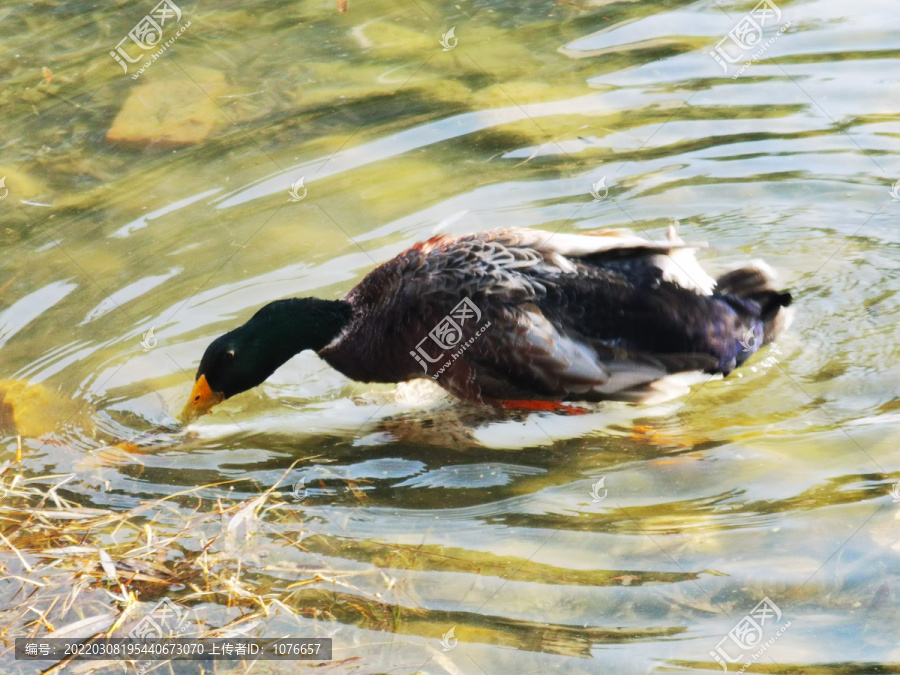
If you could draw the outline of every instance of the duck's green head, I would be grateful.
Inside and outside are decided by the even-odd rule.
[[[350,321],[351,311],[349,304],[343,301],[329,301],[312,298],[300,298],[275,301],[263,307],[245,324],[219,337],[208,346],[201,360],[190,397],[182,412],[181,419],[187,423],[208,412],[211,408],[224,400],[261,384],[278,368],[293,356],[307,349],[320,350],[333,340]]]

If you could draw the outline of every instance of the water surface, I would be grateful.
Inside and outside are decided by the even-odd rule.
[[[101,7],[78,2],[6,3],[0,11],[3,128],[0,165],[9,193],[0,203],[0,361],[4,378],[43,386],[45,409],[3,432],[0,461],[15,462],[18,430],[24,458],[17,472],[71,503],[120,513],[155,504],[116,530],[90,535],[88,545],[123,551],[152,528],[176,538],[159,565],[199,559],[211,539],[218,585],[194,579],[144,588],[138,612],[165,596],[185,605],[204,631],[238,623],[248,635],[332,636],[338,673],[722,672],[716,647],[746,659],[778,634],[747,672],[900,672],[896,610],[900,595],[900,477],[897,321],[900,260],[897,238],[900,118],[896,102],[900,45],[894,2],[783,1],[764,26],[765,51],[750,67],[722,66],[709,54],[755,8],[733,2],[350,2],[345,14],[331,2],[183,2],[181,20],[164,28],[166,38],[191,25],[136,81],[108,55],[152,5]],[[434,233],[461,234],[503,225],[573,232],[625,226],[657,239],[674,218],[685,238],[712,244],[701,256],[712,271],[758,256],[776,268],[797,299],[798,316],[789,333],[729,378],[695,388],[690,396],[651,408],[606,404],[587,417],[499,416],[413,392],[349,382],[311,354],[299,355],[261,387],[233,399],[182,435],[153,432],[181,408],[205,345],[273,299],[301,295],[338,299],[378,263]],[[103,591],[117,588],[95,575],[70,606],[34,581],[18,556],[0,544],[0,620],[9,635],[47,635],[35,607],[55,627],[122,608]],[[142,90],[156,102],[150,128],[190,111],[206,138],[181,146],[161,137],[115,142],[106,136],[129,96]],[[722,641],[766,597],[779,609],[751,650]],[[252,527],[227,529],[241,504],[272,488]],[[19,530],[9,532],[27,564],[37,563],[39,547]],[[159,443],[117,454],[110,445],[150,438]],[[291,662],[270,662],[261,672],[304,672]],[[34,673],[5,653],[4,671]],[[292,202],[288,191],[302,176],[307,195]],[[148,351],[139,343],[151,328],[158,343]],[[453,27],[456,43],[446,51],[439,40]]]

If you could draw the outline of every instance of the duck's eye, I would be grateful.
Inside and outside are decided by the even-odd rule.
[[[193,400],[196,402],[200,400],[200,395],[196,395]]]

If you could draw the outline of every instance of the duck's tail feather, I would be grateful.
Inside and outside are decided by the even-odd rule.
[[[774,286],[777,276],[774,270],[767,264],[759,259],[747,263],[743,266],[730,271],[717,278],[717,291],[721,294],[732,295],[743,298],[748,298],[758,293],[774,290]]]
[[[778,290],[776,286],[776,273],[763,261],[753,261],[743,266],[725,273],[716,280],[716,293],[758,303],[759,309],[758,318],[763,322],[763,344],[770,342],[780,333],[787,328],[793,319],[794,311],[790,306],[793,299],[789,292]]]

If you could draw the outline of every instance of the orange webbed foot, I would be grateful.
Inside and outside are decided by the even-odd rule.
[[[569,405],[555,401],[533,400],[499,400],[495,402],[499,408],[510,410],[522,410],[551,412],[564,415],[579,415],[591,413],[591,410],[583,407]]]

